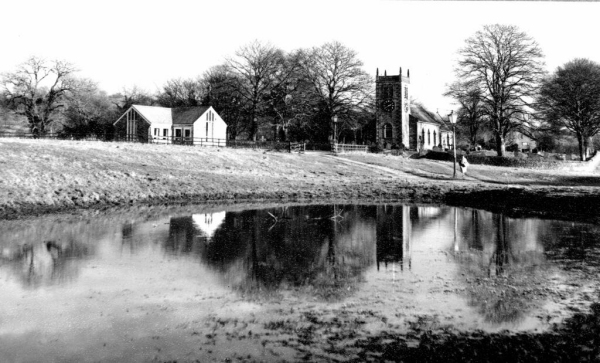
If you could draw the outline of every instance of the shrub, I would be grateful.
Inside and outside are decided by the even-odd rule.
[[[540,169],[552,169],[564,165],[564,163],[557,160],[547,159],[541,157],[537,155],[534,157],[527,157],[527,155],[520,153],[525,157],[510,157],[488,156],[483,153],[472,153],[466,156],[470,164],[488,165],[506,167],[516,167]],[[432,160],[449,161],[453,161],[453,155],[450,153],[429,151],[424,157]],[[457,150],[457,159],[463,154]]]

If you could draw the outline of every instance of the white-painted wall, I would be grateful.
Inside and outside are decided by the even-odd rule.
[[[169,123],[154,123],[150,125],[149,132],[149,140],[152,140],[153,143],[170,143],[170,139],[172,135],[172,125]],[[158,129],[158,135],[155,135],[155,129]],[[164,133],[166,129],[166,137]]]
[[[453,136],[452,132],[447,131],[443,131],[441,132],[442,136],[442,145],[443,149],[449,149],[452,147],[453,141]]]
[[[211,106],[207,111],[202,114],[196,122],[194,122],[193,131],[194,144],[200,146],[225,146],[226,142],[226,135],[227,125]]]
[[[422,122],[417,122],[417,139],[418,141],[420,136],[424,135],[424,143],[419,142],[419,148],[423,147],[423,149],[428,150],[432,149],[440,143],[440,129],[438,125]],[[434,140],[434,131],[435,133],[435,143]],[[429,131],[430,137],[427,136]]]

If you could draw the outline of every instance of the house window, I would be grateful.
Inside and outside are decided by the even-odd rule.
[[[158,128],[154,128],[154,136],[158,136],[159,134],[159,129]]]
[[[383,136],[385,139],[394,137],[393,136],[393,129],[391,124],[387,123],[384,125],[383,132]]]
[[[167,137],[168,135],[168,129],[163,129],[163,137]]]

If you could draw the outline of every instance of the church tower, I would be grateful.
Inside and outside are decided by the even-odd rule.
[[[388,75],[386,70],[383,76],[379,76],[379,71],[377,68],[376,79],[376,141],[379,146],[383,148],[389,148],[394,145],[400,148],[408,149],[409,145],[409,125],[410,103],[409,93],[410,83],[410,74],[408,70],[406,76],[402,76],[402,68],[399,68],[399,75]]]

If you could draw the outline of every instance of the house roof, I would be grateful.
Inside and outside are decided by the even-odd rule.
[[[447,131],[449,130],[447,123],[439,114],[432,112],[428,110],[423,106],[415,103],[410,105],[411,111],[410,116],[415,118],[419,121],[424,122],[435,124],[440,126],[440,130]]]
[[[192,124],[205,112],[211,107],[209,106],[205,106],[181,108],[170,108],[154,106],[133,105],[133,108],[149,122],[152,123],[179,124]]]
[[[171,115],[171,109],[169,108],[152,106],[134,105],[132,107],[143,117],[150,123],[171,123],[172,118]]]
[[[173,124],[192,124],[203,114],[211,107],[209,106],[201,106],[197,107],[177,108],[170,109],[172,110],[172,120]]]

